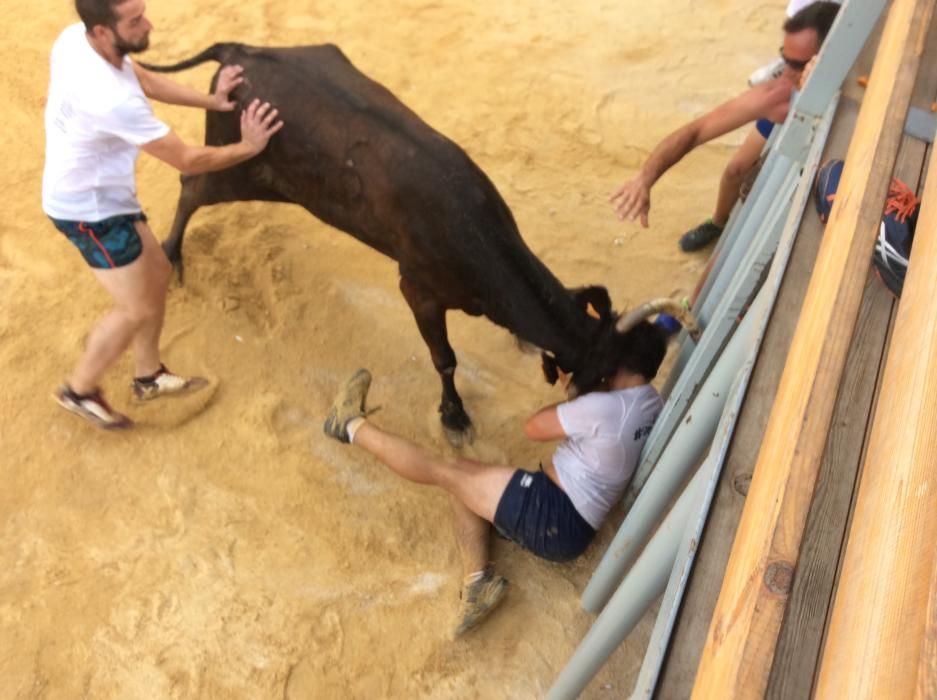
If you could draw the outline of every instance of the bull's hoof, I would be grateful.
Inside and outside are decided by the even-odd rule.
[[[183,285],[184,281],[184,266],[183,262],[181,258],[174,260],[170,260],[172,267],[174,273],[178,281],[179,285]]]
[[[448,442],[454,447],[458,448],[464,445],[473,443],[474,439],[474,429],[470,418],[461,407],[452,407],[447,411],[442,405],[440,408],[442,425]]]
[[[455,430],[443,425],[443,428],[446,439],[453,448],[459,449],[467,445],[473,444],[475,435],[474,428],[471,424],[468,427],[461,430]]]
[[[184,267],[182,257],[179,251],[169,246],[164,242],[161,246],[169,261],[172,267],[176,277],[181,285],[183,283],[184,275]]]

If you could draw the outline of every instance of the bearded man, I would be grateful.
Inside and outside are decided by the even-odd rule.
[[[130,60],[129,54],[146,51],[153,26],[146,17],[144,0],[76,0],[75,6],[81,21],[64,29],[52,48],[50,84],[45,117],[46,157],[43,179],[42,208],[62,234],[77,247],[96,279],[113,298],[114,307],[89,334],[84,354],[64,385],[54,393],[59,405],[103,428],[128,428],[133,422],[113,409],[104,399],[98,384],[103,374],[132,344],[134,357],[133,392],[141,401],[190,390],[206,382],[170,372],[161,361],[159,346],[172,267],[149,226],[136,196],[135,165],[140,149],[189,175],[224,169],[258,155],[282,125],[270,104],[253,101],[241,114],[241,142],[217,147],[188,145],[155,116],[147,98],[171,104],[226,111],[237,108],[229,95],[243,80],[241,66],[225,66],[213,93],[206,95],[148,71]]]

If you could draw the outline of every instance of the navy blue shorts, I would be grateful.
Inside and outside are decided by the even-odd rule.
[[[79,250],[86,261],[92,268],[105,269],[122,267],[131,263],[139,257],[143,250],[142,242],[133,223],[148,220],[144,213],[140,212],[115,216],[95,222],[61,220],[50,217],[53,223]]]
[[[592,541],[596,531],[580,515],[566,493],[555,484],[546,473],[517,470],[513,475],[496,509],[494,524],[500,534],[540,557],[552,561],[569,561],[581,555]]]
[[[756,122],[756,128],[763,137],[767,140],[770,136],[775,125],[774,123],[766,119],[758,119]]]

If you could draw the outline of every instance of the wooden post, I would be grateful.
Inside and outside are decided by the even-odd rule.
[[[937,159],[932,158],[927,175],[911,264],[900,301],[852,521],[817,685],[817,698],[890,698],[935,697],[935,628],[929,618],[935,614],[937,542],[937,305],[933,302],[937,269]]]
[[[935,0],[893,0],[868,88],[846,160],[846,167],[802,309],[763,442],[694,685],[693,698],[761,697],[765,692],[834,405],[860,305],[862,292],[917,71]]]
[[[917,686],[914,696],[915,700],[931,700],[937,697],[937,558],[936,556],[931,577],[928,606],[922,652],[918,663]]]

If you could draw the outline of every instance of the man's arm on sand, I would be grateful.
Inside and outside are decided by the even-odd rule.
[[[793,87],[788,80],[778,79],[755,87],[719,106],[705,115],[685,125],[669,135],[657,145],[635,176],[612,194],[610,200],[619,218],[634,220],[639,217],[643,226],[648,228],[648,215],[650,207],[650,189],[665,172],[695,148],[757,119],[774,117],[789,101]]]
[[[215,90],[212,94],[206,94],[177,83],[162,75],[146,69],[132,61],[133,69],[144,93],[147,97],[164,103],[220,111],[232,111],[236,105],[229,97],[231,91],[243,82],[243,68],[238,65],[225,66],[221,69]]]
[[[193,175],[220,170],[250,159],[261,152],[266,146],[271,136],[282,128],[284,122],[276,120],[278,112],[267,103],[260,104],[259,100],[254,100],[241,114],[241,142],[221,146],[189,146],[174,132],[141,146],[142,150],[174,167],[184,175]]]

